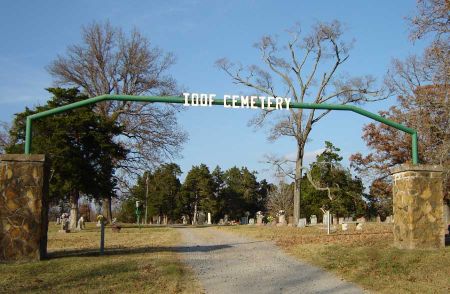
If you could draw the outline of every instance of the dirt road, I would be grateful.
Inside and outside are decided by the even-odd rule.
[[[231,233],[220,231],[211,227],[199,228],[189,228],[185,227],[178,229],[183,236],[184,242],[182,250],[185,262],[193,268],[207,293],[297,293],[363,293],[362,289],[351,283],[345,282],[331,274],[311,265],[298,261],[284,253],[271,242],[267,241],[259,241],[241,237]]]

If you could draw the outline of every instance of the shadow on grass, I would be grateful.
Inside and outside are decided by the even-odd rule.
[[[231,248],[236,245],[256,243],[265,241],[251,241],[253,242],[234,243],[230,244],[210,245],[182,246],[158,246],[152,247],[148,246],[144,247],[128,248],[105,248],[104,254],[100,254],[99,249],[80,249],[57,251],[49,252],[47,255],[47,259],[53,259],[69,257],[82,257],[105,256],[125,255],[138,254],[148,253],[165,252],[176,252],[180,253],[195,252],[210,252],[224,249]]]

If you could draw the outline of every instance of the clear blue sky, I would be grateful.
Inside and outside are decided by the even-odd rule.
[[[192,92],[215,93],[219,96],[228,93],[239,93],[244,88],[237,88],[225,74],[213,66],[218,58],[224,57],[247,64],[258,63],[258,52],[252,46],[263,34],[278,34],[282,37],[284,30],[299,22],[305,32],[316,21],[340,20],[345,24],[347,37],[356,41],[349,60],[343,69],[350,75],[372,74],[381,82],[392,58],[405,58],[408,54],[421,53],[424,44],[413,44],[408,41],[408,27],[404,17],[415,12],[415,1],[370,0],[336,1],[111,1],[1,1],[0,8],[0,120],[10,122],[14,113],[22,111],[24,107],[44,103],[49,96],[44,89],[52,85],[52,80],[44,68],[59,54],[64,54],[66,46],[80,42],[80,27],[95,21],[109,20],[113,24],[127,30],[136,27],[157,46],[176,55],[177,62],[170,72],[178,82]],[[256,112],[249,110],[226,110],[221,107],[209,109],[189,109],[180,113],[179,122],[189,134],[189,140],[184,147],[181,159],[177,160],[185,173],[193,165],[205,163],[212,168],[217,164],[225,168],[244,165],[259,172],[261,177],[270,177],[271,172],[263,170],[268,167],[260,162],[266,153],[286,155],[295,152],[294,142],[284,139],[270,144],[266,139],[266,131],[255,131],[246,125]],[[341,149],[346,162],[351,153],[367,150],[361,138],[361,127],[370,120],[353,114],[336,112],[330,115],[314,128],[310,136],[311,140],[306,149],[309,155],[322,148],[325,140],[330,140]],[[391,100],[364,106],[371,111],[386,109],[395,101]]]

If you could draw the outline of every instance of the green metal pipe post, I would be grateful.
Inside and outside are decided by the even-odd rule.
[[[27,117],[26,128],[25,154],[30,154],[31,150],[32,134],[32,121],[38,119],[88,105],[104,101],[112,100],[119,101],[128,101],[154,103],[170,103],[185,104],[185,98],[178,96],[143,96],[121,95],[102,95],[52,109],[31,115]],[[289,104],[291,108],[312,109],[349,111],[354,112],[390,126],[407,133],[412,136],[412,160],[413,164],[418,164],[418,146],[417,131],[373,113],[352,105],[319,104],[294,102]],[[214,99],[211,105],[224,105],[224,99]],[[257,101],[254,106],[261,107],[261,102]],[[191,102],[190,98],[187,102]],[[236,103],[240,103],[239,99]]]

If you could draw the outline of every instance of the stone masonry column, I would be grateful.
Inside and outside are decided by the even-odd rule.
[[[47,217],[48,205],[47,201],[48,193],[48,166],[44,155],[0,154],[0,261],[25,260],[39,260],[46,257],[47,249],[47,234],[48,222]]]
[[[430,249],[443,248],[445,245],[445,239],[443,219],[443,191],[442,168],[437,166],[427,165],[418,165],[404,164],[391,170],[393,178],[393,202],[394,224],[394,245],[399,248],[406,249]]]

